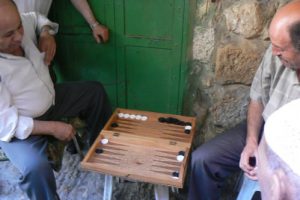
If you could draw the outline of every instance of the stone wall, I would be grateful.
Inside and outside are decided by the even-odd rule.
[[[249,100],[249,91],[253,77],[266,48],[270,44],[268,38],[268,26],[277,8],[289,1],[287,0],[217,0],[219,1],[198,0],[195,18],[195,22],[193,42],[193,58],[189,65],[188,84],[184,107],[185,114],[197,116],[198,126],[198,133],[195,142],[196,146],[232,127],[241,121],[246,119],[247,107]]]

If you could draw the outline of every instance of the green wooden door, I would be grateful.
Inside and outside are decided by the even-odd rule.
[[[117,84],[116,67],[114,35],[112,33],[108,43],[102,44],[97,44],[92,36],[90,28],[84,19],[74,7],[69,0],[54,0],[51,9],[49,18],[54,21],[59,23],[59,33],[57,36],[57,45],[58,45],[56,57],[57,66],[56,69],[57,73],[62,81],[85,80],[96,80],[102,82],[107,92],[111,102],[115,108],[117,105]],[[90,0],[89,3],[97,19],[103,24],[109,27],[114,27],[114,13],[113,2],[108,0]]]
[[[60,32],[58,36],[58,46],[57,61],[60,71],[63,80],[98,80],[103,83],[114,106],[127,108],[170,113],[181,113],[182,105],[182,100],[186,70],[188,29],[190,27],[188,19],[191,3],[195,0],[89,0],[90,4],[98,19],[110,29],[111,35],[109,43],[102,45],[96,44],[91,36],[89,27],[79,13],[73,7],[69,1],[54,0],[51,15],[52,19],[60,23]]]
[[[185,0],[125,0],[116,0],[115,10],[116,24],[116,32],[118,33],[117,44],[118,77],[123,80],[118,87],[119,104],[124,107],[147,110],[171,113],[179,113],[181,110],[182,71],[181,67],[184,23],[184,16]]]

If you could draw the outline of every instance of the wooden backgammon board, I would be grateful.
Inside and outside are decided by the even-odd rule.
[[[195,133],[195,118],[183,116],[142,111],[117,108],[101,132],[81,163],[82,169],[98,172],[140,181],[171,186],[179,188],[183,187],[188,162],[188,158],[193,137]]]

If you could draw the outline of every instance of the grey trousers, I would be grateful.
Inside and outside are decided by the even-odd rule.
[[[56,190],[56,184],[54,174],[46,153],[47,141],[47,136],[31,136],[24,140],[14,138],[9,142],[4,142],[0,141],[0,145],[12,163],[21,173],[19,184],[22,190],[26,192],[28,196],[31,200],[54,200],[59,199]],[[106,93],[103,87],[99,82],[76,82],[59,84],[55,86],[56,95],[55,99],[57,103],[49,109],[45,114],[37,119],[42,120],[58,120],[64,117],[73,117],[78,116],[86,120],[88,130],[91,134],[87,137],[90,139],[90,144],[95,139],[109,118],[112,112]]]
[[[192,153],[191,166],[191,172],[189,188],[189,200],[215,200],[220,199],[221,189],[227,177],[236,172],[240,170],[239,165],[240,155],[245,145],[245,140],[246,136],[247,128],[246,122],[242,122],[235,127],[223,133],[209,141],[200,146]]]

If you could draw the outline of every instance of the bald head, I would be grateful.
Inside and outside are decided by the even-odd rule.
[[[5,25],[10,22],[12,17],[15,18],[19,15],[18,10],[15,4],[12,0],[0,0],[0,32],[1,30],[1,26]]]
[[[277,12],[273,18],[272,22],[278,23],[279,22],[283,22],[292,23],[300,19],[300,11],[299,13],[300,5],[300,0],[294,0],[280,8],[279,8]]]
[[[17,7],[14,1],[12,0],[0,0],[0,9],[6,8],[6,6],[13,6],[11,7],[17,8]]]
[[[15,52],[20,50],[20,48],[23,36],[23,29],[21,19],[18,10],[16,6],[12,0],[0,0],[0,52],[2,53],[15,54]]]
[[[273,18],[269,28],[269,34],[272,45],[272,51],[273,55],[278,57],[283,65],[284,66],[291,69],[297,71],[300,75],[300,0],[294,0],[279,9]]]
[[[296,45],[295,42],[300,43],[296,41],[300,40],[300,36],[299,34],[297,38],[298,31],[300,31],[300,0],[294,0],[279,9],[273,18],[272,21],[270,25],[269,31],[270,37],[276,41],[280,38],[282,38],[286,41],[283,42],[290,42],[296,49],[300,51],[300,46]]]

